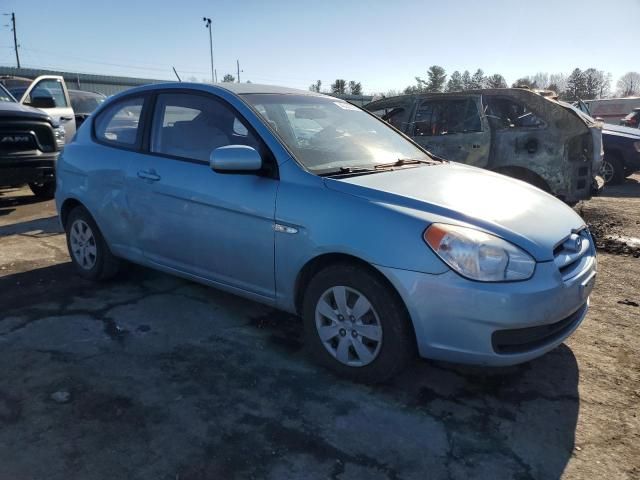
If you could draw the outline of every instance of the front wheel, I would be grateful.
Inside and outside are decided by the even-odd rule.
[[[316,361],[338,374],[359,382],[376,383],[388,380],[401,371],[415,351],[415,338],[404,306],[391,287],[377,275],[362,267],[351,265],[335,265],[326,268],[315,275],[308,287],[304,298],[303,313],[307,346]]]
[[[55,194],[55,190],[56,186],[55,181],[51,182],[47,182],[29,183],[29,187],[35,196],[42,199],[52,199]]]

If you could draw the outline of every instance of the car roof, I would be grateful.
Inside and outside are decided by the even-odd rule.
[[[252,83],[241,83],[223,82],[219,83],[209,84],[217,87],[222,88],[239,95],[244,94],[285,94],[308,95],[320,95],[310,91],[278,86]]]

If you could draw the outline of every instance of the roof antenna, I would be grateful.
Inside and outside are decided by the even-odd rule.
[[[172,66],[173,71],[179,82],[181,82],[181,79],[176,70],[175,67]]]

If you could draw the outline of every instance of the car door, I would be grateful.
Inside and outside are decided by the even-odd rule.
[[[135,94],[113,102],[106,108],[99,112],[93,122],[93,136],[96,144],[83,153],[83,161],[86,166],[87,176],[84,187],[85,191],[84,196],[89,199],[89,209],[105,235],[114,254],[135,260],[141,256],[134,240],[136,234],[133,230],[132,213],[127,196],[126,186],[129,166],[139,158],[143,134],[143,116],[149,105],[149,97],[143,94]],[[76,150],[86,148],[81,142],[73,145]]]
[[[75,134],[76,128],[75,117],[66,86],[61,78],[53,76],[42,76],[35,79],[25,92],[21,100],[21,103],[39,108],[47,113],[55,120],[64,127],[66,143],[69,143]],[[53,103],[49,106],[45,107],[38,103],[44,98],[48,98],[53,99]]]
[[[468,164],[480,167],[486,167],[489,158],[491,137],[489,129],[481,114],[479,96],[474,95],[465,97],[419,99],[412,124],[413,128],[413,139],[419,144],[436,155],[449,160]]]
[[[233,108],[213,95],[173,90],[159,93],[155,98],[154,112],[148,134],[148,152],[130,165],[128,176],[128,192],[135,220],[136,238],[147,262],[272,299],[275,295],[274,272],[274,232],[273,228],[278,181],[267,167],[263,174],[217,173],[210,168],[209,157],[213,149],[228,145],[249,145],[259,150],[265,163],[275,167],[275,162],[262,142]]]

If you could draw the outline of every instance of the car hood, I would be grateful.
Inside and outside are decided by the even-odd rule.
[[[11,117],[30,118],[44,120],[50,120],[50,116],[41,110],[32,107],[26,106],[16,102],[0,102],[0,116],[5,117]]]
[[[583,220],[568,206],[554,197],[526,183],[488,171],[455,163],[445,163],[436,165],[402,169],[341,179],[325,178],[325,184],[330,189],[357,196],[419,218],[425,221],[425,228],[430,223],[439,222],[476,227],[505,239],[524,249],[539,261],[553,261],[553,251],[559,242],[585,225]]]
[[[614,135],[636,139],[636,140],[640,139],[640,129],[636,129],[624,126],[615,125],[611,124],[603,124],[603,135]]]

